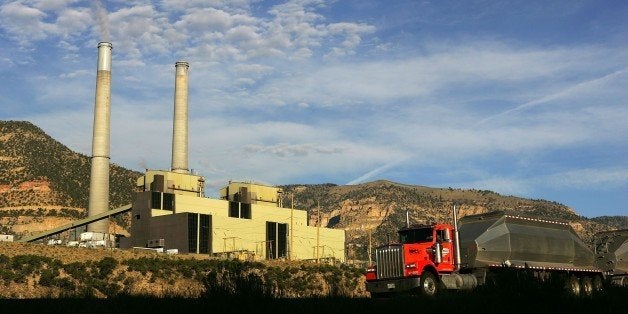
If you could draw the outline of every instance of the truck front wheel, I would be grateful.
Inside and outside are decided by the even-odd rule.
[[[575,296],[579,296],[581,292],[581,288],[579,279],[575,276],[574,277],[573,275],[568,278],[566,283],[566,287],[571,294]]]
[[[438,280],[435,275],[431,272],[430,271],[426,271],[422,274],[420,282],[420,287],[419,287],[421,294],[425,295],[426,296],[434,296],[438,291]]]

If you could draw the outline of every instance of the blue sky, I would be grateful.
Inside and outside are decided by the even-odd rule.
[[[97,48],[98,41],[107,40],[113,43],[111,135],[111,162],[136,170],[169,168],[175,61],[184,60],[190,62],[190,167],[206,177],[212,191],[231,180],[252,180],[274,184],[319,183],[353,184],[381,179],[425,186],[486,189],[509,195],[551,200],[566,204],[583,216],[628,215],[628,1],[318,1],[193,0],[125,1],[22,0],[1,2],[0,10],[0,120],[29,120],[75,151],[90,155]]]

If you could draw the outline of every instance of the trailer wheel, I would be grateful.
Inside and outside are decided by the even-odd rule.
[[[575,296],[579,296],[581,291],[581,288],[580,283],[577,277],[575,276],[570,276],[567,281],[566,286],[566,287],[571,294]]]
[[[603,291],[603,282],[602,278],[598,275],[599,276],[595,276],[593,280],[593,289],[595,292],[599,292]]]
[[[581,292],[586,296],[591,296],[593,292],[593,285],[592,281],[590,277],[582,277],[581,280]]]
[[[421,294],[422,294],[426,296],[434,296],[438,291],[438,285],[439,283],[435,276],[432,272],[428,271],[424,271],[421,277],[420,282],[420,287],[419,287]]]

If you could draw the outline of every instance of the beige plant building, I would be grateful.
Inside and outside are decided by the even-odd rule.
[[[132,217],[130,237],[120,240],[121,248],[139,247],[177,249],[179,253],[194,253],[220,255],[258,260],[267,259],[316,260],[324,259],[345,261],[345,230],[308,226],[308,211],[284,207],[282,203],[282,190],[276,187],[248,182],[230,182],[221,190],[219,199],[204,197],[205,179],[189,172],[188,165],[188,62],[180,61],[175,64],[175,85],[172,160],[171,170],[149,170],[137,180],[137,193],[131,208]]]
[[[178,249],[179,253],[222,254],[229,256],[258,260],[265,259],[287,259],[302,260],[331,259],[341,261],[345,261],[345,230],[308,226],[307,211],[281,207],[281,189],[275,187],[245,182],[231,182],[220,191],[220,199],[207,198],[202,195],[204,180],[201,176],[164,171],[149,170],[146,174],[138,179],[137,186],[139,191],[132,206],[132,218],[131,237],[122,242],[122,247],[161,247]]]

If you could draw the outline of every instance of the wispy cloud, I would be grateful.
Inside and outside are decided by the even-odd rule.
[[[575,169],[549,175],[535,180],[539,183],[543,182],[548,187],[552,187],[558,189],[570,189],[574,188],[579,189],[591,189],[610,190],[615,188],[628,186],[628,167],[624,168],[597,168]]]
[[[322,154],[337,154],[342,153],[344,149],[340,147],[330,147],[326,145],[324,146],[312,143],[294,144],[285,144],[269,145],[248,145],[244,147],[245,152],[250,153],[268,153],[276,155],[280,157],[291,156],[306,156],[311,153]]]
[[[106,23],[114,47],[112,69],[112,161],[136,169],[169,167],[174,63],[181,58],[190,62],[190,163],[214,185],[236,177],[276,183],[313,182],[362,182],[380,177],[412,183],[492,189],[503,193],[532,196],[550,185],[557,189],[573,179],[579,191],[600,186],[621,188],[625,178],[628,129],[626,97],[628,55],[624,40],[626,22],[591,3],[586,6],[598,14],[576,25],[583,4],[567,2],[548,4],[491,4],[400,1],[393,5],[370,2],[331,2],[316,0],[291,0],[275,3],[254,1],[191,0],[87,2],[69,0],[47,1],[5,1],[0,6],[0,36],[10,43],[0,48],[2,113],[0,119],[29,119],[74,150],[90,153],[96,42],[106,38]],[[537,25],[535,32],[517,25]],[[555,32],[570,24],[569,32]],[[625,5],[613,4],[620,13]]]

